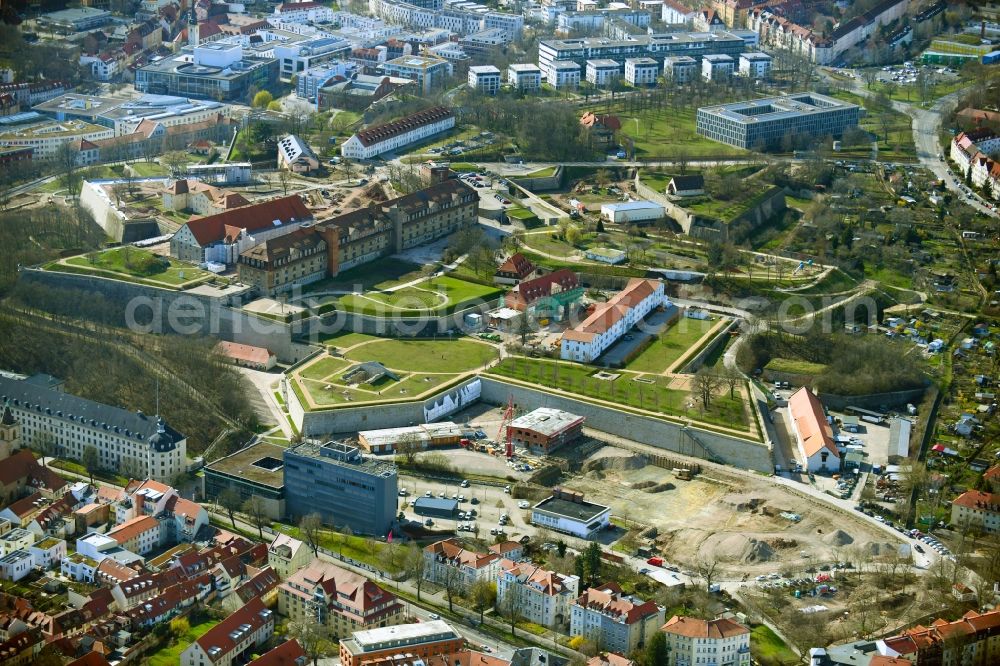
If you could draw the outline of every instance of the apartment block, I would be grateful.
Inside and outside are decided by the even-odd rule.
[[[439,134],[455,126],[455,116],[449,109],[442,107],[434,107],[385,124],[379,125],[361,130],[341,145],[341,156],[352,159],[368,159],[387,152],[396,152],[408,146]],[[499,86],[499,71],[496,70],[496,85]],[[470,67],[470,83],[473,76]]]
[[[664,624],[665,610],[652,602],[625,595],[617,583],[611,582],[588,590],[575,600],[571,607],[571,621],[570,636],[584,636],[595,643],[599,650],[627,654],[631,654],[644,646],[646,641]]]
[[[552,629],[566,631],[570,622],[570,607],[579,594],[579,578],[575,576],[568,576],[540,568],[530,562],[516,563],[505,559],[500,564],[501,571],[497,579],[497,608],[504,608],[504,604],[514,603],[523,617],[527,620]],[[509,599],[510,594],[514,596],[513,600]]]
[[[656,84],[659,71],[658,61],[652,58],[646,57],[630,58],[625,60],[625,78],[627,82],[637,87],[654,85]]]
[[[515,63],[508,66],[507,82],[516,89],[525,92],[531,92],[539,90],[541,85],[541,70],[536,65],[528,63]]]
[[[675,83],[682,84],[688,83],[694,80],[697,75],[698,69],[698,62],[694,58],[687,56],[672,56],[664,59],[664,78]]]
[[[608,59],[586,60],[586,80],[596,86],[602,87],[608,85],[613,81],[621,78],[622,72],[622,67],[620,63],[614,60]]]
[[[490,65],[470,66],[468,73],[468,86],[490,96],[495,96],[499,90],[501,78],[500,71],[497,67]]]
[[[724,618],[705,620],[674,615],[661,629],[666,635],[669,654],[669,666],[695,666],[713,663],[717,666],[751,666],[750,646],[750,629],[732,620]]]

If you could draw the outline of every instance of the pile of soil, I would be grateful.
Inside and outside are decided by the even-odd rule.
[[[714,554],[719,560],[744,564],[769,561],[774,558],[775,552],[766,542],[740,534],[727,534],[723,533],[710,535],[702,544],[700,550]]]
[[[823,542],[831,546],[840,547],[849,545],[854,542],[854,538],[849,534],[839,529],[823,537]]]

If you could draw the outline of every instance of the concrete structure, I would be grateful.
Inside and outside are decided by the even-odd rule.
[[[664,78],[669,81],[680,84],[692,82],[697,75],[698,67],[698,61],[690,56],[671,56],[664,59]]]
[[[450,110],[443,107],[435,107],[411,115],[395,121],[362,130],[343,143],[341,147],[342,156],[353,159],[368,159],[387,152],[394,152],[413,144],[427,139],[455,127],[455,116]]]
[[[134,86],[139,92],[186,96],[204,99],[249,101],[250,91],[274,87],[278,80],[279,60],[256,51],[251,55],[244,55],[241,44],[222,41],[217,41],[186,48],[182,52],[150,63],[136,70]]]
[[[648,201],[631,201],[622,203],[601,204],[601,216],[610,222],[623,225],[647,223],[656,220],[662,219],[665,215],[665,209],[662,205]]]
[[[509,560],[504,560],[499,564],[501,571],[497,578],[497,607],[503,609],[505,604],[514,603],[522,617],[531,622],[556,630],[567,630],[570,620],[570,606],[579,594],[579,577],[564,575],[543,569],[530,562],[515,563]]]
[[[623,41],[604,38],[587,38],[552,40],[540,40],[539,45],[539,67],[544,71],[549,71],[554,62],[574,62],[584,66],[587,60],[612,59],[619,61],[632,57],[649,57],[659,60],[672,56],[687,56],[699,59],[707,54],[724,54],[736,57],[745,50],[746,44],[742,38],[727,32],[705,33],[672,32],[659,34],[640,34]]]
[[[306,1],[294,3],[283,3],[276,6],[273,14],[275,18],[281,21],[291,23],[306,23],[333,22],[336,17],[336,13],[331,7],[315,2]]]
[[[572,442],[581,436],[584,423],[584,417],[559,410],[545,407],[541,407],[515,419],[507,427],[507,437],[517,446],[527,448],[537,454],[547,454],[564,445]]]
[[[599,650],[615,652],[621,654],[631,654],[644,646],[647,640],[659,631],[665,620],[665,610],[651,601],[645,601],[624,594],[617,583],[610,582],[587,590],[571,604],[570,636],[583,636],[595,643]]]
[[[259,441],[209,464],[204,468],[205,484],[205,493],[208,498],[216,498],[226,489],[236,490],[243,501],[253,496],[263,499],[266,515],[273,520],[279,520],[285,516],[284,447],[263,441]]]
[[[567,61],[553,61],[543,70],[546,74],[546,81],[556,89],[570,88],[571,89],[579,86],[581,79],[581,65],[575,62]]]
[[[404,618],[404,608],[396,596],[360,575],[319,559],[313,559],[307,565],[291,573],[278,589],[278,612],[293,621],[315,623],[328,627],[334,639],[343,639],[360,630],[398,625]]]
[[[653,310],[670,304],[664,293],[664,284],[660,281],[636,278],[631,278],[625,288],[605,303],[596,305],[593,313],[580,323],[563,333],[561,344],[561,359],[589,363],[595,360],[625,333],[644,318]]]
[[[494,582],[499,572],[501,557],[494,552],[482,553],[465,549],[455,538],[435,542],[423,548],[425,565],[423,577],[427,580],[434,583],[445,585],[457,583],[460,589],[468,590],[474,582],[485,580]]]
[[[457,446],[462,438],[463,431],[460,425],[447,421],[396,428],[358,431],[358,442],[359,446],[369,452],[379,454],[394,453],[398,445],[402,442],[422,450],[444,446]]]
[[[533,92],[539,90],[541,85],[541,69],[534,64],[526,63],[509,64],[507,76],[507,82],[516,89],[525,92]]]
[[[508,40],[516,39],[523,31],[524,17],[520,15],[493,11],[482,5],[467,3],[470,7],[461,7],[456,3],[446,8],[441,0],[415,0],[411,3],[398,0],[369,0],[369,9],[374,15],[390,24],[404,25],[425,29],[441,28],[460,35],[466,35],[489,29],[502,29]]]
[[[365,74],[354,74],[348,79],[329,82],[319,89],[316,95],[317,110],[324,111],[335,108],[358,111],[364,110],[372,104],[389,95],[406,85],[413,85],[408,79],[392,77],[383,75],[376,76]]]
[[[273,612],[265,607],[259,597],[254,599],[219,623],[189,645],[180,655],[179,664],[183,666],[200,666],[207,663],[213,666],[230,666],[240,663],[253,652],[273,637],[275,620]]]
[[[658,61],[652,58],[646,57],[641,57],[637,58],[627,58],[625,61],[625,80],[632,85],[637,87],[654,85],[656,84],[659,71]]]
[[[429,56],[407,55],[387,61],[380,66],[381,71],[386,75],[414,81],[422,94],[428,94],[442,85],[452,72],[452,65],[446,60],[442,58]]]
[[[622,67],[620,62],[610,59],[594,59],[586,61],[586,80],[596,86],[603,86],[610,85],[612,81],[620,79],[622,75]]]
[[[489,95],[494,96],[500,90],[500,70],[496,67],[492,65],[480,65],[470,67],[468,73],[468,86]]]
[[[739,60],[739,74],[745,77],[755,79],[767,79],[770,75],[772,64],[772,59],[770,55],[760,52],[748,52],[740,55]]]
[[[731,56],[720,54],[708,54],[702,57],[701,64],[701,70],[702,78],[707,81],[727,81],[732,75],[735,68],[735,62]]]
[[[106,127],[91,124],[78,120],[71,120],[60,122],[39,118],[38,122],[18,126],[0,127],[0,147],[29,147],[33,149],[32,159],[37,160],[53,157],[62,145],[75,142],[108,139],[114,137],[114,130]]]
[[[832,428],[827,420],[824,408],[816,395],[807,387],[802,387],[788,399],[788,414],[799,455],[805,462],[804,468],[811,472],[838,472],[840,468],[840,453],[832,436]]]
[[[554,487],[552,496],[532,507],[531,523],[538,526],[565,533],[585,539],[591,539],[596,533],[610,526],[610,507],[600,505],[584,501],[582,494]]]
[[[40,436],[53,436],[62,456],[77,460],[82,459],[84,449],[90,445],[96,448],[101,466],[107,469],[118,469],[127,462],[148,478],[167,480],[187,470],[186,439],[157,416],[149,416],[77,397],[33,382],[0,376],[0,403],[5,403],[20,426],[20,437],[23,446],[37,446]]]
[[[322,78],[323,74],[316,70],[335,58],[345,56],[351,49],[351,44],[345,39],[324,34],[305,39],[292,40],[286,44],[278,44],[273,47],[273,56],[279,60],[279,77],[283,80],[288,80],[293,76],[300,77],[297,86],[302,83],[302,78],[306,79],[305,90],[314,92],[317,87],[314,83],[315,79]],[[333,72],[342,76],[346,74],[346,63],[341,61]],[[324,68],[328,73],[330,68]]]
[[[968,490],[952,501],[951,524],[957,528],[964,529],[967,525],[983,532],[990,533],[1000,532],[1000,495],[992,493],[974,490]]]
[[[815,93],[806,92],[780,97],[759,99],[716,106],[699,108],[696,117],[696,131],[710,139],[745,149],[760,147],[769,148],[780,146],[784,137],[802,135],[817,138],[828,136],[839,137],[848,129],[857,126],[862,110],[860,106]]]
[[[287,135],[278,141],[277,152],[277,165],[279,169],[285,169],[295,173],[307,173],[317,170],[320,164],[319,159],[310,146],[303,140],[295,135]]]
[[[732,620],[724,618],[705,620],[674,615],[662,628],[667,637],[669,656],[669,666],[697,666],[697,664],[716,664],[720,666],[751,666],[750,646],[750,629]]]
[[[294,519],[316,511],[330,524],[338,526],[347,525],[357,534],[387,535],[396,517],[398,486],[396,465],[363,456],[358,448],[332,441],[322,445],[308,442],[289,448],[284,452],[287,513]]]
[[[38,23],[54,31],[73,32],[81,32],[102,26],[111,20],[111,11],[89,7],[80,7],[47,13],[38,17]]]
[[[439,620],[433,620],[412,624],[407,624],[354,632],[350,638],[340,641],[340,661],[343,666],[358,666],[402,654],[409,654],[426,661],[435,656],[456,652],[464,648],[464,638],[446,622]]]

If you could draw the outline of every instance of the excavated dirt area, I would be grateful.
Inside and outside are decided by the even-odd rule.
[[[700,474],[691,481],[678,480],[670,470],[646,464],[644,459],[627,451],[606,446],[585,459],[580,474],[561,482],[562,486],[583,492],[588,500],[611,506],[613,515],[657,527],[657,545],[668,560],[682,566],[694,567],[699,561],[718,560],[721,569],[730,574],[758,574],[785,570],[792,571],[827,563],[852,560],[861,550],[876,556],[893,552],[897,546],[890,539],[844,513],[803,498],[764,480],[721,481]],[[799,516],[798,522],[782,516],[782,512]]]

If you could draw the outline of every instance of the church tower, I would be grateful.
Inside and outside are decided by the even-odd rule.
[[[0,410],[0,460],[4,460],[21,448],[20,438],[21,432],[21,428],[20,424],[13,414],[8,404],[5,403]]]
[[[190,46],[195,47],[199,45],[200,38],[199,35],[199,29],[195,6],[195,0],[192,0],[191,9],[190,8],[188,27],[188,42]]]

